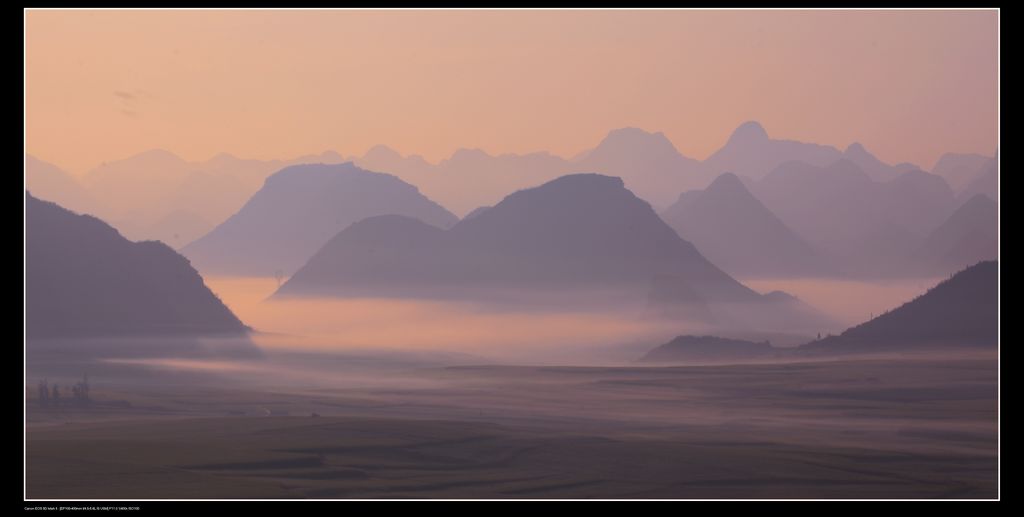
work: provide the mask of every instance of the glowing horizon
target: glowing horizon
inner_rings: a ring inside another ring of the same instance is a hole
[[[998,144],[998,12],[994,10],[948,11],[497,11],[420,11],[26,10],[26,152],[76,173],[153,148],[168,150],[190,161],[202,161],[222,152],[255,159],[285,159],[332,150],[350,157],[379,144],[437,163],[460,148],[479,148],[493,155],[545,151],[568,158],[597,144],[610,130],[628,126],[665,134],[683,154],[701,160],[719,148],[742,121],[758,120],[772,137],[844,147],[858,141],[886,163],[912,162],[928,170],[944,152],[994,153]]]

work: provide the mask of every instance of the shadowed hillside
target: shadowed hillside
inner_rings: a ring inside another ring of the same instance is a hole
[[[619,178],[590,174],[564,176],[536,188],[515,192],[497,205],[459,223],[446,232],[406,218],[390,217],[365,220],[338,234],[280,289],[281,294],[325,293],[344,294],[351,289],[373,289],[391,287],[515,287],[539,289],[596,288],[607,286],[647,287],[654,275],[667,274],[681,277],[707,301],[752,301],[760,297],[708,262],[690,243],[683,240],[654,213],[650,206],[627,190]]]
[[[693,243],[711,261],[731,274],[753,276],[819,275],[829,271],[823,259],[802,239],[752,195],[735,174],[721,174],[706,190],[683,193],[675,203],[662,213],[662,218],[685,239]]]
[[[771,357],[777,354],[777,349],[773,348],[769,342],[756,342],[710,336],[697,336],[687,335],[677,337],[671,341],[652,350],[639,360],[641,362],[650,363],[655,362],[696,361],[708,360],[713,361],[722,360]]]
[[[911,346],[937,346],[950,345],[995,346],[998,339],[998,298],[999,282],[998,263],[993,261],[979,263],[961,271],[914,300],[860,325],[850,328],[838,336],[833,336],[802,346],[801,351],[822,353],[837,352],[872,351]]]
[[[269,177],[262,188],[234,215],[209,233],[182,249],[201,271],[227,275],[251,275],[270,276],[281,270],[286,275],[293,273],[329,239],[354,222],[377,215],[396,214],[410,216],[439,227],[447,227],[456,222],[455,216],[422,195],[417,188],[390,175],[366,171],[348,163],[337,165],[299,165],[286,168]]]
[[[26,194],[26,321],[28,337],[81,337],[115,335],[163,335],[244,334],[248,329],[204,284],[203,280],[186,259],[164,244],[156,241],[130,242],[109,225],[94,217],[76,214],[53,204]]]

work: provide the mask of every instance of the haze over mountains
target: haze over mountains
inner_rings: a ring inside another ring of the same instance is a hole
[[[655,214],[649,205],[626,189],[621,179],[594,174],[580,174],[561,177],[538,187],[514,192],[496,205],[462,221],[446,231],[403,217],[380,217],[361,221],[338,234],[280,289],[283,295],[326,290],[341,293],[348,287],[364,287],[417,285],[570,287],[585,288],[613,285],[648,285],[653,274],[678,274],[691,278],[697,291],[710,299],[752,299],[758,296],[706,261],[691,244],[681,239]],[[402,251],[405,245],[422,251],[418,256]]]
[[[761,178],[784,162],[791,161],[799,161],[818,166],[825,166],[841,158],[841,153],[833,147],[788,140],[771,139],[766,131],[758,122],[749,121],[740,125],[731,135],[722,148],[710,156],[704,163],[715,173],[729,172],[756,179]]]
[[[999,278],[998,263],[993,260],[975,264],[957,273],[914,300],[862,324],[849,329],[838,336],[833,336],[802,346],[802,350],[818,353],[868,351],[927,346],[931,347],[952,345],[981,346],[994,346],[998,343],[999,293]]]
[[[661,213],[662,218],[683,238],[693,243],[711,261],[729,273],[744,276],[798,276],[823,275],[830,272],[826,261],[800,237],[752,195],[738,177],[731,173],[725,173],[716,178],[706,190],[685,192],[672,206]]]
[[[418,156],[404,157],[386,146],[376,146],[356,160],[357,164],[368,169],[395,174],[412,183],[419,185],[425,194],[460,215],[482,205],[493,205],[514,191],[535,186],[566,174],[595,172],[620,177],[634,193],[656,206],[667,206],[679,191],[704,186],[711,179],[699,161],[683,156],[662,133],[650,133],[634,127],[612,130],[597,146],[576,159],[566,159],[544,152],[521,155],[511,154],[492,156],[479,149],[458,149],[450,158],[433,165]]]
[[[133,335],[146,336],[244,335],[248,329],[205,285],[203,280],[185,258],[160,242],[130,242],[109,225],[91,216],[75,214],[57,205],[26,194],[26,332],[28,337],[92,337]]]
[[[753,193],[777,216],[812,246],[829,256],[839,268],[853,274],[890,274],[900,271],[912,250],[956,208],[953,193],[940,177],[920,171],[908,171],[887,182],[874,182],[853,162],[844,159],[825,167],[818,167],[800,162],[785,162],[753,185]]]
[[[653,349],[640,358],[640,362],[684,363],[693,362],[774,359],[820,355],[866,354],[960,347],[982,348],[995,346],[998,342],[999,294],[998,262],[982,261],[963,269],[916,298],[892,310],[834,336],[830,335],[795,347],[774,347],[767,341],[759,342],[710,336],[683,335]]]
[[[497,293],[528,297],[561,296],[592,304],[616,292],[641,301],[653,287],[668,284],[675,286],[660,302],[677,310],[665,316],[751,329],[755,322],[775,321],[769,327],[795,323],[801,328],[823,325],[824,318],[793,298],[783,294],[761,295],[747,288],[714,265],[659,218],[650,205],[625,188],[622,179],[595,174],[566,175],[538,187],[515,192],[496,205],[462,221],[446,231],[408,217],[389,215],[362,220],[337,234],[280,288],[276,296],[377,296],[483,300]]]
[[[778,354],[778,349],[772,347],[769,342],[756,342],[712,336],[705,336],[683,335],[653,349],[638,360],[643,363],[719,361],[728,360],[769,358]]]
[[[656,208],[662,208],[673,202],[679,192],[706,186],[713,178],[708,168],[698,161],[681,154],[662,132],[651,133],[635,128],[626,128],[611,131],[605,139],[576,164],[575,170],[581,172],[596,172],[623,178],[626,187]]]
[[[941,272],[952,271],[986,260],[994,260],[998,253],[998,208],[993,200],[983,194],[977,194],[962,205],[947,219],[930,233],[915,255],[921,267]]]
[[[353,223],[372,216],[391,214],[409,215],[439,227],[448,227],[456,222],[456,217],[421,194],[416,188],[391,175],[366,171],[348,163],[332,165],[321,164],[290,166],[268,177],[263,187],[236,213],[205,235],[184,247],[182,251],[202,272],[215,274],[272,276],[278,271],[287,276],[297,270],[318,249],[333,236]]]
[[[998,176],[997,163],[993,160],[989,160],[979,172],[980,173],[961,190],[957,193],[957,200],[963,202],[978,194],[982,194],[994,200],[998,203]]]
[[[969,184],[983,174],[986,168],[995,165],[995,158],[978,154],[946,153],[940,157],[932,169],[933,173],[944,177],[954,191],[958,193],[964,191]]]
[[[80,212],[92,213],[96,210],[95,202],[84,186],[70,174],[51,163],[45,162],[31,155],[25,155],[25,189],[34,193],[44,199],[49,199],[70,209]]]
[[[26,157],[26,186],[44,198],[52,199],[69,208],[103,218],[129,238],[139,240],[160,240],[176,249],[201,236],[239,209],[251,195],[257,191],[267,176],[290,164],[299,163],[340,163],[345,159],[333,152],[301,157],[289,161],[275,160],[266,161],[242,159],[223,153],[203,162],[189,162],[167,151],[157,149],[140,153],[124,159],[107,162],[77,177],[30,155]]]
[[[721,149],[702,162],[682,155],[664,135],[630,127],[611,131],[596,146],[569,160],[546,153],[490,155],[480,149],[461,149],[435,165],[418,156],[405,156],[385,146],[376,146],[353,161],[365,170],[394,174],[446,209],[464,215],[482,206],[492,206],[514,191],[533,187],[567,174],[595,172],[622,178],[626,188],[652,205],[719,267],[739,275],[810,275],[827,274],[882,276],[907,274],[929,234],[975,193],[996,197],[998,174],[994,157],[948,154],[936,163],[936,174],[928,174],[909,164],[887,165],[855,142],[841,152],[834,147],[772,138],[757,121],[739,125]],[[292,163],[340,163],[350,159],[332,151],[285,161],[244,160],[223,153],[203,162],[189,162],[159,149],[105,164],[77,178],[33,157],[27,157],[27,184],[71,207],[101,217],[132,239],[158,239],[178,249],[201,237],[236,213],[261,187],[266,177]],[[696,204],[704,208],[682,209],[693,190],[703,189],[722,173],[734,174],[750,195]],[[284,261],[297,269],[308,255]],[[741,238],[723,239],[719,235],[734,232]],[[359,214],[335,222],[356,222]],[[754,248],[762,261],[750,260]],[[367,215],[394,213],[388,208]],[[255,271],[244,269],[231,274],[249,274]],[[268,274],[267,267],[259,266],[259,274]],[[290,268],[275,265],[270,272]],[[943,179],[959,186],[952,190]]]

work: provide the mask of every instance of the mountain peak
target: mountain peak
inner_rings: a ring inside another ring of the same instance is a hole
[[[670,149],[674,152],[678,152],[668,138],[661,132],[649,132],[639,128],[629,127],[625,127],[611,130],[599,144],[597,148],[606,148],[611,146],[655,148],[659,148]]]
[[[490,158],[489,154],[483,150],[478,148],[458,148],[451,156],[448,160],[450,162],[476,160]]]
[[[768,134],[759,122],[755,121],[747,121],[736,128],[730,137],[729,142],[750,141],[755,141],[768,140],[769,138]]]
[[[866,150],[862,144],[858,142],[853,142],[845,149],[844,154],[867,154]]]
[[[172,152],[162,149],[151,149],[132,156],[128,160],[138,159],[145,160],[175,162],[185,162],[182,158]]]
[[[389,147],[381,143],[370,148],[363,156],[364,159],[401,159],[401,154]]]
[[[970,209],[974,210],[981,209],[995,209],[997,206],[995,201],[987,195],[983,193],[976,193],[964,203],[961,205],[961,209]]]
[[[706,191],[723,192],[730,192],[747,191],[746,187],[737,175],[730,172],[727,172],[720,175],[707,187]]]
[[[545,184],[545,186],[563,186],[577,188],[600,188],[612,190],[625,189],[623,180],[619,177],[604,175],[596,173],[577,173],[559,177]]]

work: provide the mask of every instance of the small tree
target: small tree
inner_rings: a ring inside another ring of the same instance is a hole
[[[275,278],[279,287],[281,286],[283,281],[284,275],[284,271],[280,269],[276,270],[275,269],[274,276]]]

